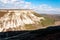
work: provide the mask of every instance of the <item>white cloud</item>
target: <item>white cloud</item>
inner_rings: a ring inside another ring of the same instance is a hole
[[[8,9],[12,8],[11,9],[13,8],[14,9],[18,8],[16,9],[30,9],[31,7],[31,2],[27,2],[24,0],[0,0],[0,3],[1,1],[3,6],[0,8],[2,9],[6,8],[5,9],[7,8]]]
[[[32,2],[27,2],[24,0],[0,0],[0,5],[1,3],[0,8],[1,9],[33,9],[39,13],[60,13],[60,8],[55,8],[46,4],[42,4],[37,6],[31,3]]]
[[[0,0],[2,3],[12,3],[18,0]]]
[[[60,13],[60,8],[55,8],[46,4],[43,4],[41,5],[37,7],[36,6],[36,11],[40,13],[50,13],[48,14],[53,13]]]

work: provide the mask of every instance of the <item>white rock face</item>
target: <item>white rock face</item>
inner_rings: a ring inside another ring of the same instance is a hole
[[[44,21],[44,17],[38,17],[34,15],[31,11],[29,11],[23,10],[25,11],[21,10],[23,11],[19,10],[21,11],[15,10],[11,11],[11,9],[9,12],[4,15],[4,16],[0,18],[0,32],[4,31],[3,30],[3,29],[7,29],[11,28],[24,26],[26,24],[35,24],[35,23],[40,21],[42,18]]]

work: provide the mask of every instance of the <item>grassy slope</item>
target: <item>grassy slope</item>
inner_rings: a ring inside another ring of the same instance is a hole
[[[38,28],[43,27],[49,26],[54,24],[55,20],[51,18],[43,16],[40,14],[33,12],[32,11],[33,14],[39,17],[44,17],[45,19],[46,20],[41,20],[41,24],[39,21],[38,23],[40,24],[35,24],[33,25],[29,24],[28,26],[26,23],[25,28],[29,30],[30,29],[31,30],[32,29],[36,29],[38,26]]]
[[[46,26],[53,25],[55,21],[53,21],[55,20],[47,17],[44,18],[47,20],[42,21],[41,25],[42,24],[44,26]]]
[[[46,26],[53,25],[55,21],[53,18],[50,18],[46,16],[42,16],[41,14],[35,13],[33,14],[39,17],[44,17],[45,19],[44,21],[43,19],[41,25],[44,26]]]
[[[44,22],[43,19],[42,21],[41,19],[42,23],[39,22],[39,25],[35,24],[34,25],[28,24],[30,25],[25,25],[25,28],[28,29],[34,29],[38,27],[39,26],[45,26],[43,27],[48,26],[54,24],[54,19],[48,18],[50,17],[46,17],[45,18]],[[39,17],[44,17],[44,16],[41,15],[37,13],[33,12],[33,14]],[[0,13],[4,13],[5,12],[0,12]]]

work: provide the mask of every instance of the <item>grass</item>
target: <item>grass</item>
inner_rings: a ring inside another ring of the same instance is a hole
[[[41,24],[43,25],[41,26],[46,26],[53,25],[55,21],[55,20],[51,18],[45,17],[45,20],[42,20]]]
[[[24,27],[29,30],[30,29],[36,29],[36,27],[34,25],[30,24],[26,24]]]
[[[41,20],[41,23],[39,22],[40,25],[45,26],[53,25],[55,22],[55,20],[53,18],[45,17],[37,13],[33,12],[35,16],[40,17],[44,17],[45,19],[46,20]]]

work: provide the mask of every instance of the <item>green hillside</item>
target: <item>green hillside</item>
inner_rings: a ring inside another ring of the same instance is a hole
[[[54,19],[46,17],[44,18],[46,19],[41,22],[42,26],[46,26],[53,25],[55,23]]]
[[[44,17],[45,19],[46,20],[41,20],[41,21],[40,25],[45,26],[53,25],[55,22],[56,21],[52,18],[45,16],[42,15],[34,12],[34,16],[35,15],[39,17]]]
[[[26,28],[28,30],[34,29],[38,28],[45,27],[52,25],[55,23],[55,20],[51,18],[43,16],[40,14],[33,12],[34,15],[40,17],[44,17],[45,19],[46,20],[41,20],[41,22],[37,22],[40,24],[31,24],[27,25],[27,24],[23,27]]]

